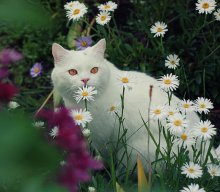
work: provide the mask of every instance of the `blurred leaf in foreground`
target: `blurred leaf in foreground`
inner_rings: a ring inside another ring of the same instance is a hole
[[[53,147],[49,145],[47,141],[43,139],[39,129],[33,127],[31,120],[27,116],[22,110],[16,110],[12,111],[0,111],[0,171],[0,192],[20,192],[18,191],[26,192],[24,191],[31,192],[39,191],[52,192],[63,192],[64,190],[59,187],[54,181],[57,178],[53,178],[58,168],[61,156],[58,150]]]
[[[29,25],[33,27],[43,27],[47,28],[51,26],[51,21],[50,16],[43,7],[39,0],[34,1],[18,0],[1,0],[0,5],[0,23],[5,23],[11,27]]]

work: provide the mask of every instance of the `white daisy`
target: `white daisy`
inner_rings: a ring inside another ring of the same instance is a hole
[[[165,109],[166,114],[168,117],[172,116],[177,113],[179,113],[179,111],[177,109],[170,106],[166,106]]]
[[[179,60],[178,55],[174,54],[173,55],[171,54],[169,55],[168,55],[165,61],[165,66],[171,69],[175,69],[178,65],[179,67],[179,63],[180,59]]]
[[[105,11],[101,11],[96,17],[96,22],[101,25],[104,25],[108,23],[111,19],[110,13]]]
[[[204,139],[205,140],[211,139],[212,137],[212,136],[216,135],[216,128],[214,128],[214,124],[213,126],[209,120],[205,120],[207,121],[201,121],[195,125],[194,129],[194,133],[196,137],[197,136]]]
[[[129,73],[127,72],[123,72],[122,74],[118,76],[119,84],[120,85],[128,89],[129,90],[131,90],[133,85],[135,84],[135,77]]]
[[[168,119],[168,123],[167,126],[171,133],[175,134],[182,133],[183,130],[185,130],[183,129],[187,127],[187,123],[188,123],[184,116],[179,113],[175,114],[174,115],[169,117]]]
[[[109,106],[107,110],[107,112],[111,115],[115,115],[115,113],[119,112],[120,106],[120,104],[118,103],[114,103],[110,105]]]
[[[167,25],[163,22],[158,22],[160,21],[157,22],[153,25],[152,26],[150,29],[151,33],[154,33],[154,37],[162,36],[162,38],[167,30],[168,32]]]
[[[90,112],[85,109],[84,110],[80,109],[81,110],[73,110],[71,111],[71,115],[73,118],[77,126],[78,125],[82,125],[80,126],[85,127],[86,123],[90,123],[88,122],[92,121],[92,117]]]
[[[67,2],[64,6],[65,11],[66,10],[68,10],[75,9],[73,8],[79,4],[81,3],[78,1],[70,1],[72,2]]]
[[[212,13],[215,9],[216,5],[216,1],[214,0],[198,0],[196,4],[196,10],[200,11],[199,12],[199,14],[206,13],[204,14]]]
[[[33,125],[38,128],[44,128],[44,122],[40,121],[37,121],[36,123],[35,121]]]
[[[83,17],[87,12],[87,7],[82,3],[78,3],[74,4],[74,5],[72,9],[68,9],[67,12],[67,16],[69,20],[73,19],[71,20],[76,21]]]
[[[78,87],[80,88],[76,91],[76,95],[73,96],[77,102],[78,103],[82,100],[83,100],[92,101],[90,100],[94,101],[94,99],[93,95],[97,94],[97,90],[95,90],[95,87],[88,87],[86,86],[82,88]]]
[[[49,134],[50,136],[54,138],[58,136],[59,132],[59,128],[56,126],[52,129],[51,130]]]
[[[108,1],[107,3],[99,5],[98,8],[100,11],[115,11],[113,10],[117,9],[117,4],[111,1]]]
[[[88,187],[88,192],[96,192],[96,189],[93,187]]]
[[[218,10],[214,12],[215,19],[218,21],[220,21],[220,9],[218,9]]]
[[[207,192],[202,188],[200,188],[198,184],[192,184],[188,185],[187,187],[185,187],[181,190],[179,191],[182,192]]]
[[[176,90],[179,85],[179,81],[177,76],[176,75],[172,75],[172,73],[170,74],[168,74],[161,77],[158,81],[160,82],[160,86],[163,90],[168,91],[172,91]]]
[[[14,109],[20,106],[20,104],[18,104],[18,103],[14,101],[10,101],[8,105],[9,109]]]
[[[177,137],[174,142],[175,143],[179,146],[187,147],[192,146],[195,142],[195,140],[193,136],[191,131],[187,130],[189,131],[185,131],[185,130],[181,133],[177,134]]]
[[[89,129],[83,129],[82,132],[84,136],[84,137],[88,138],[90,136],[91,132]]]
[[[195,110],[195,107],[193,101],[189,100],[187,100],[183,99],[179,104],[179,107],[181,111],[186,112],[191,112]]]
[[[203,111],[206,115],[209,111],[209,109],[213,109],[213,103],[209,100],[211,99],[207,99],[202,97],[198,97],[198,99],[194,102],[195,104],[194,103],[197,112],[202,113]]]
[[[193,162],[189,162],[189,165],[188,163],[184,164],[185,165],[181,167],[182,172],[181,173],[181,174],[185,174],[186,176],[186,177],[194,179],[194,178],[198,178],[202,176],[203,173],[202,168],[199,164],[194,164]]]
[[[220,176],[220,166],[219,165],[211,164],[209,165],[207,165],[208,170],[209,174],[213,177],[212,178],[216,176]]]
[[[158,107],[153,107],[155,108],[151,109],[150,113],[150,117],[155,120],[159,120],[163,119],[166,115],[166,113],[164,109],[164,107],[160,106],[156,106]]]

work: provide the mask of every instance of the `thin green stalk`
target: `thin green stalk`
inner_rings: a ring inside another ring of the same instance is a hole
[[[205,160],[204,161],[203,166],[204,168],[206,164],[207,164],[209,156],[210,156],[213,145],[214,141],[214,140],[213,138],[210,142],[209,147],[206,154]]]
[[[200,160],[201,165],[203,161],[203,146],[204,140],[203,137],[201,142],[200,149],[200,153],[201,151]]]
[[[113,157],[112,152],[110,156],[111,160],[111,165],[110,170],[111,168],[112,183],[114,191],[114,192],[118,192],[116,190],[116,178],[115,169]]]
[[[83,20],[87,25],[91,27],[91,29],[95,31],[95,33],[97,33],[98,35],[99,31],[97,30],[92,26],[90,24],[85,17]]]
[[[142,121],[143,122],[146,129],[147,129],[148,133],[150,136],[150,137],[155,145],[155,146],[159,146],[158,145],[153,135],[148,126],[144,120],[141,114],[140,114]],[[162,153],[160,149],[159,153],[160,151],[161,156],[165,159],[165,157],[163,153]]]
[[[188,97],[190,97],[190,94],[188,82],[186,74],[185,69],[183,65],[181,65],[181,67],[183,70],[182,69],[183,73],[185,82],[187,87]]]
[[[117,32],[117,36],[120,37],[119,29],[118,28],[114,15],[112,17],[113,22]]]
[[[205,88],[206,90],[205,85],[205,67],[203,70],[203,94],[205,99],[205,93],[206,92]]]
[[[160,44],[162,55],[164,55],[164,50],[163,41],[163,37],[161,36],[160,40]]]

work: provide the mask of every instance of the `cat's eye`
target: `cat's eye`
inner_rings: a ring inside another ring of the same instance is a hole
[[[76,75],[77,74],[78,74],[77,70],[73,69],[69,69],[71,70],[68,70],[69,74],[72,76]]]
[[[96,74],[98,71],[98,67],[93,67],[95,68],[92,68],[90,72],[93,74]]]

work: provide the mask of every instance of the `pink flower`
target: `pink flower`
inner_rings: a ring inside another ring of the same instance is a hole
[[[22,59],[23,57],[23,55],[19,52],[13,49],[5,49],[1,51],[0,54],[0,63],[6,65],[12,62],[15,62]]]
[[[77,186],[79,182],[85,182],[90,180],[90,175],[89,173],[90,169],[102,169],[102,163],[92,158],[89,153],[87,149],[86,143],[82,134],[80,127],[76,125],[72,118],[70,116],[70,111],[67,109],[62,107],[55,112],[49,110],[47,111],[43,110],[39,112],[38,117],[46,119],[48,123],[49,128],[58,127],[58,132],[55,138],[54,136],[55,143],[67,152],[65,163],[62,167],[60,173],[59,181],[65,186],[72,192],[77,192]]]

